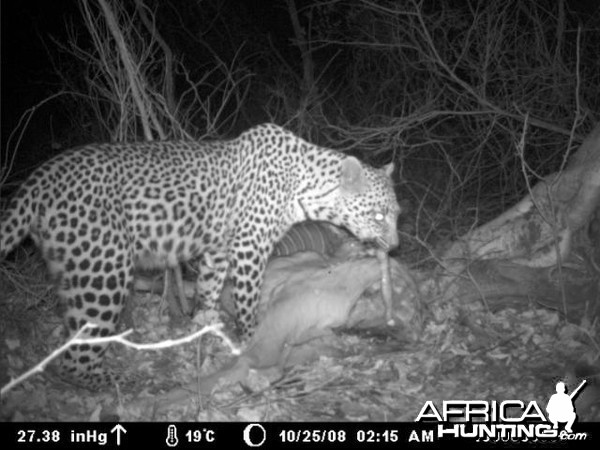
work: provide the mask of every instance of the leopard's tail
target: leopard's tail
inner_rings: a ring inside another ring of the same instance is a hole
[[[22,185],[12,199],[8,204],[7,208],[0,211],[0,262],[30,233],[35,214],[35,205],[33,191],[33,186]]]

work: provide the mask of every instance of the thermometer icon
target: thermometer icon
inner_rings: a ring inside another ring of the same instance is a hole
[[[178,445],[177,430],[175,425],[169,425],[168,428],[167,433],[166,444],[170,447],[174,447]]]

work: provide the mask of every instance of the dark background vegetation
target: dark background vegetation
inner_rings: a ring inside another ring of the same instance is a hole
[[[129,0],[112,3],[142,87],[160,116],[152,138],[228,138],[255,124],[272,120],[314,142],[356,154],[376,166],[395,160],[398,195],[411,204],[407,232],[425,242],[435,241],[491,218],[515,202],[538,179],[561,168],[564,160],[600,118],[600,10],[596,0],[326,0],[320,1],[298,0]],[[86,22],[81,1],[2,1],[2,194],[4,198],[36,165],[64,149],[89,142],[150,138],[141,124],[145,118],[131,97],[118,50],[107,29],[106,19],[96,1],[87,2],[90,19]],[[25,126],[16,127],[25,110],[59,92],[64,92],[39,106]],[[156,32],[142,22],[146,17]],[[524,152],[516,150],[522,139]]]

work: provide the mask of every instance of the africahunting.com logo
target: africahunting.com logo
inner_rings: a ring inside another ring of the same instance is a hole
[[[442,401],[441,410],[430,400],[425,403],[414,422],[437,423],[436,431],[436,439],[451,438],[468,438],[483,442],[494,441],[519,441],[526,442],[543,440],[582,441],[588,439],[588,432],[573,432],[573,425],[577,417],[573,401],[587,382],[583,380],[571,394],[567,394],[565,383],[561,382],[556,383],[556,392],[549,399],[544,413],[536,401],[524,402],[520,400],[493,401],[473,400],[456,400]]]

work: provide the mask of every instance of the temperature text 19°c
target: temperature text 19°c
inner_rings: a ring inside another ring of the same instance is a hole
[[[195,443],[206,442],[211,443],[215,442],[215,431],[210,429],[196,429],[192,430],[188,430],[185,434],[187,441]]]

